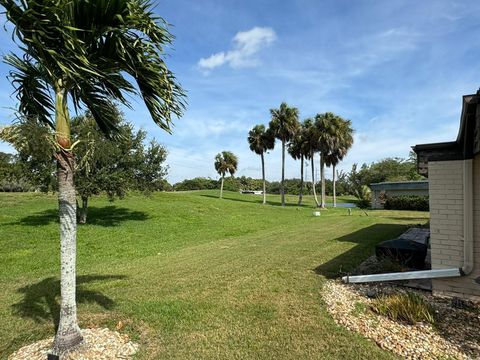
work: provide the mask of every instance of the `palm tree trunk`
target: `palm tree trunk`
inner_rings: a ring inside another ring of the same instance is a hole
[[[84,196],[81,197],[82,201],[82,206],[80,210],[79,223],[81,224],[85,224],[87,221],[88,200],[88,197]]]
[[[285,195],[284,186],[285,160],[285,140],[282,140],[282,169],[281,188],[280,190],[281,194],[281,204],[283,208],[285,205]]]
[[[312,150],[311,154],[311,158],[310,156],[311,162],[312,181],[312,186],[314,198],[314,200],[317,208],[318,206],[319,208],[319,204],[316,192],[315,183],[314,164],[314,153]]]
[[[336,168],[335,164],[332,164],[333,176],[333,207],[336,207]]]
[[[265,172],[264,156],[263,151],[261,155],[262,171],[263,189],[263,204],[266,204],[266,189]]]
[[[303,182],[304,176],[304,158],[302,154],[301,157],[301,175],[300,190],[299,195],[298,206],[301,206],[302,204],[303,192],[304,180]]]
[[[320,167],[321,187],[321,208],[325,208],[326,206],[326,202],[325,183],[325,171],[324,158],[322,152],[320,155]]]
[[[221,180],[220,199],[223,197],[223,193],[224,179],[224,175],[222,175]]]
[[[54,341],[54,352],[59,354],[80,344],[83,340],[77,320],[76,299],[76,228],[77,224],[76,213],[76,194],[73,177],[74,171],[74,159],[70,149],[70,137],[69,120],[66,97],[64,97],[64,90],[56,92],[56,134],[57,142],[62,149],[56,153],[57,163],[58,193],[59,208],[61,263],[61,276],[60,280],[61,294],[60,316],[58,329]]]

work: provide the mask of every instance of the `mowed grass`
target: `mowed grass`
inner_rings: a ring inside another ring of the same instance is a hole
[[[120,323],[121,331],[130,334],[141,346],[137,359],[356,359],[363,358],[390,359],[394,356],[380,349],[373,343],[336,325],[328,314],[321,299],[320,292],[325,279],[335,277],[351,269],[371,254],[376,243],[397,236],[409,226],[427,222],[428,212],[369,211],[367,215],[356,208],[349,217],[345,208],[324,210],[320,218],[312,216],[313,202],[308,196],[304,207],[297,207],[294,195],[286,197],[290,207],[279,207],[279,196],[270,196],[268,205],[261,205],[261,196],[225,192],[225,199],[219,200],[217,191],[158,193],[149,197],[134,195],[112,203],[102,197],[92,199],[88,224],[78,227],[78,286],[79,318],[82,327],[107,326],[113,329]],[[56,197],[52,195],[0,193],[0,352],[2,360],[21,346],[52,335],[58,318],[59,284],[59,241]]]

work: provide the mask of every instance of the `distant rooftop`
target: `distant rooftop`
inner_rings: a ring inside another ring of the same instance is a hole
[[[428,180],[420,180],[418,181],[407,181],[389,182],[373,183],[369,185],[372,190],[428,190]]]

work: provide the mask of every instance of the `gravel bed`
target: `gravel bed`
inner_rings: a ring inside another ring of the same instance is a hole
[[[372,300],[366,294],[386,294],[406,290],[390,285],[348,285],[330,280],[323,288],[322,295],[329,311],[337,323],[344,326],[350,330],[358,332],[364,336],[373,340],[382,348],[393,352],[406,359],[443,359],[447,358],[460,359],[480,359],[480,310],[471,303],[464,309],[452,307],[451,300],[435,298],[424,292],[415,291],[423,296],[434,308],[436,312],[436,321],[434,325],[419,323],[415,325],[393,321],[370,310],[370,304]]]
[[[84,338],[84,343],[74,350],[61,357],[61,360],[106,360],[131,359],[138,349],[138,345],[130,341],[129,337],[107,328],[94,328],[82,330]],[[47,357],[47,353],[51,350],[53,342],[53,337],[23,347],[8,357],[8,360],[45,360]]]

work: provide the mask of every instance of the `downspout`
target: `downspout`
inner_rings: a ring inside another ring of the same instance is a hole
[[[463,264],[461,268],[439,269],[381,274],[352,276],[346,276],[342,277],[342,281],[346,283],[359,283],[401,280],[422,279],[456,277],[464,276],[469,274],[473,271],[474,263],[473,252],[474,248],[473,235],[473,159],[465,159],[463,162],[463,235],[464,245]]]
[[[467,275],[472,272],[474,265],[474,260],[473,221],[473,159],[465,159],[463,166],[463,205],[464,214],[463,218],[464,232],[464,258],[463,265],[461,269],[461,275]]]

